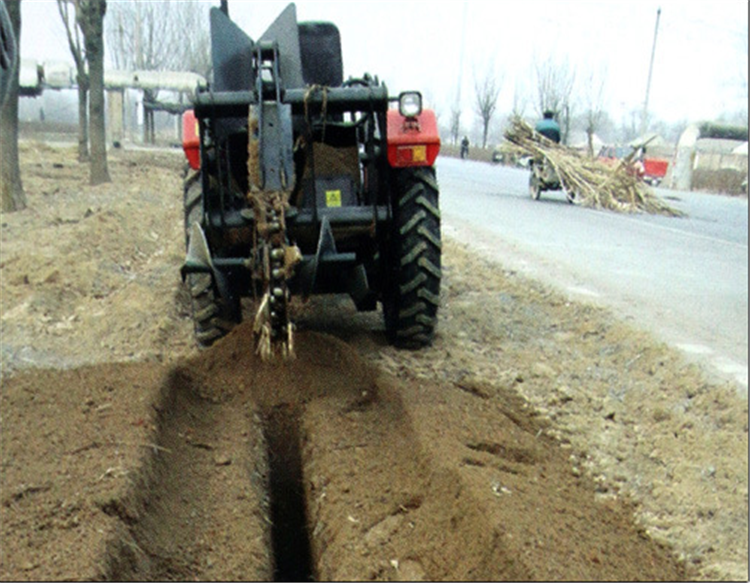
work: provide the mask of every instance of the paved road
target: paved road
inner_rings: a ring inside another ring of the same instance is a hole
[[[674,207],[688,213],[687,219],[644,215],[627,215],[586,209],[568,204],[562,192],[543,193],[540,201],[532,201],[527,193],[527,171],[443,157],[438,163],[444,234],[472,244],[509,267],[551,284],[577,299],[585,299],[610,308],[679,349],[690,359],[721,378],[735,380],[741,393],[748,395],[748,203],[746,199],[656,189]]]

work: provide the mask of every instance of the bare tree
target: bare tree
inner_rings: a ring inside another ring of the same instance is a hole
[[[451,108],[450,119],[450,133],[453,146],[458,143],[460,130],[460,122],[461,112],[458,107]]]
[[[528,102],[524,94],[524,89],[521,83],[520,79],[516,79],[514,90],[511,115],[513,117],[524,118],[525,113]]]
[[[18,92],[19,84],[18,47],[20,47],[21,19],[21,11],[20,0],[3,0],[15,39],[13,50],[7,51],[3,50],[4,55],[14,57],[16,61],[9,71],[11,75],[7,89],[6,100],[4,104],[0,103],[0,197],[3,212],[10,212],[26,208],[27,203],[21,180],[18,151]],[[9,48],[12,37],[8,36]]]
[[[166,70],[175,48],[171,45],[172,39],[170,33],[170,5],[165,2],[128,2],[113,4],[107,24],[107,40],[111,50],[111,56],[116,68],[124,70]]]
[[[606,69],[602,66],[598,72],[591,71],[588,76],[586,81],[581,100],[584,108],[585,129],[587,136],[588,152],[590,156],[594,157],[593,137],[605,117],[604,106],[604,91],[606,79]]]
[[[118,2],[111,5],[107,21],[106,37],[108,45],[111,49],[111,58],[116,68],[124,70],[191,71],[207,77],[211,71],[210,42],[206,5],[198,2],[178,2],[166,0],[161,2]],[[144,90],[144,141],[153,141],[153,110],[146,107],[157,99],[158,91]]]
[[[0,108],[4,104],[8,91],[11,79],[15,74],[16,69],[18,65],[18,48],[16,44],[15,35],[12,22],[7,10],[5,1],[0,4]]]
[[[79,161],[84,162],[89,160],[88,138],[88,100],[89,80],[86,68],[86,59],[81,41],[81,36],[75,13],[75,7],[70,0],[57,0],[58,10],[66,30],[69,48],[76,67],[76,78],[78,98],[78,157]]]
[[[170,53],[174,51],[169,32],[170,17],[168,4],[164,2],[129,2],[113,4],[107,23],[106,31],[108,46],[112,47],[111,58],[117,69],[130,71],[149,70],[166,70],[172,57]],[[146,106],[156,100],[158,91],[144,90],[143,108],[144,130],[144,142],[153,142],[153,111]]]
[[[497,109],[497,103],[502,85],[502,78],[498,76],[493,65],[487,66],[483,75],[480,79],[475,75],[475,85],[476,109],[482,121],[482,147],[486,149],[490,123]]]
[[[207,79],[212,71],[209,22],[205,8],[205,4],[189,2],[173,3],[174,8],[172,26],[173,48],[178,49],[172,52],[174,61],[171,66],[173,70],[194,72],[201,75]]]
[[[106,36],[113,64],[116,68],[126,70],[160,70],[191,71],[207,77],[211,70],[210,49],[210,37],[206,4],[198,2],[180,2],[165,0],[160,2],[120,2],[111,4],[107,21]]]
[[[89,123],[91,151],[90,168],[90,183],[94,185],[111,181],[107,165],[105,114],[104,83],[104,41],[103,32],[104,18],[107,6],[106,0],[74,0],[78,25],[82,31],[88,66],[90,87],[89,114]]]
[[[536,78],[538,114],[540,118],[545,111],[552,111],[561,123],[563,143],[567,143],[567,138],[569,134],[572,111],[571,95],[573,91],[575,79],[575,70],[570,65],[567,59],[556,61],[551,57],[543,61],[534,59],[534,70]]]
[[[620,135],[619,140],[622,142],[628,142],[639,136],[640,122],[642,114],[642,110],[638,108],[635,108],[623,114],[620,124],[619,133]]]

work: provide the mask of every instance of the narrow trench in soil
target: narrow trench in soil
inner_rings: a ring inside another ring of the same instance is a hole
[[[436,387],[420,392],[424,415],[414,418],[402,395],[407,391],[354,360],[346,361],[337,345],[327,347],[319,342],[286,368],[270,371],[253,362],[242,367],[236,378],[175,372],[160,404],[153,452],[135,480],[131,499],[118,502],[117,515],[122,517],[108,554],[105,578],[112,580],[257,580],[298,581],[367,579],[396,580],[674,579],[684,575],[665,551],[641,537],[626,508],[597,503],[586,486],[571,475],[567,456],[539,440],[535,427],[518,423],[523,414],[507,403],[495,412],[482,400],[462,402],[462,407],[444,407]],[[419,437],[418,426],[429,438]]]
[[[257,419],[256,409],[246,399],[217,403],[200,398],[190,377],[175,374],[165,390],[165,397],[159,408],[155,440],[158,446],[139,470],[141,476],[130,499],[123,502],[139,519],[117,531],[108,551],[106,578],[112,580],[269,580],[273,577],[274,559],[271,548],[267,460],[272,457],[265,447],[265,439]]]
[[[307,512],[302,474],[302,461],[300,447],[299,422],[298,413],[290,406],[282,405],[274,408],[264,416],[264,435],[268,452],[271,535],[274,564],[274,581],[315,581],[312,563]]]
[[[110,545],[107,574],[108,580],[220,580],[224,579],[294,581],[315,581],[304,490],[298,407],[291,405],[269,407],[260,415],[254,415],[256,409],[247,400],[220,404],[205,401],[196,395],[185,380],[176,375],[167,390],[155,437],[159,446],[147,462],[131,499],[123,502],[123,515],[140,514],[140,518],[128,524]],[[128,511],[127,506],[141,509]]]

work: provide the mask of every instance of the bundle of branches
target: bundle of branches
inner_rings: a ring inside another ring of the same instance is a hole
[[[580,205],[629,213],[645,211],[649,213],[676,216],[681,214],[658,198],[646,184],[632,170],[633,156],[635,152],[614,166],[610,166],[602,162],[579,153],[563,145],[557,144],[538,133],[520,118],[515,118],[510,127],[505,133],[505,137],[512,145],[507,148],[518,154],[529,155],[536,160],[542,159],[554,169],[564,189],[574,194]]]

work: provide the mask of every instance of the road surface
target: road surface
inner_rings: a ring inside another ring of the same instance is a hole
[[[528,171],[450,158],[440,158],[438,166],[444,234],[464,241],[494,257],[509,268],[551,284],[576,299],[584,299],[608,308],[675,347],[714,376],[735,381],[741,394],[748,395],[748,199],[657,189],[657,193],[689,216],[678,218],[644,215],[628,215],[588,209],[566,203],[563,192],[544,192],[538,202],[527,196]]]

